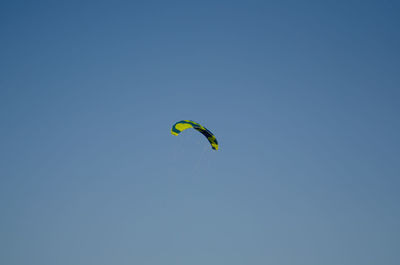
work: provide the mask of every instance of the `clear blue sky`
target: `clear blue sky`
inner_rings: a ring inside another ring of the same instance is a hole
[[[7,265],[161,265],[266,265],[400,265],[400,139],[400,25],[398,1],[174,1],[1,1],[0,13],[0,263]],[[184,119],[191,119],[204,125],[215,133],[220,143],[220,151],[212,151],[203,137],[194,131],[186,131],[176,138],[169,133],[172,123]]]

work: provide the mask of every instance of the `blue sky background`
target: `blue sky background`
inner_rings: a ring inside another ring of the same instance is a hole
[[[89,264],[192,265],[248,264],[257,265],[396,265],[400,263],[400,213],[399,204],[400,140],[400,60],[399,1],[168,1],[1,1],[0,13],[0,263],[10,265],[85,265]],[[201,123],[215,133],[220,143],[220,150],[214,153],[200,134],[188,130],[176,138],[169,133],[171,125],[181,119],[191,119]]]

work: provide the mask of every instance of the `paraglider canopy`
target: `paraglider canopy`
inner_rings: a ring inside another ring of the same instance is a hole
[[[171,130],[171,134],[177,136],[184,130],[188,129],[189,128],[193,128],[195,129],[204,135],[208,140],[211,145],[212,149],[217,150],[218,150],[218,142],[216,138],[213,133],[200,124],[190,120],[183,120],[178,122],[173,125]]]

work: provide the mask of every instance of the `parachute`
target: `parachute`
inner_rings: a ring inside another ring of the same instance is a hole
[[[189,128],[193,128],[200,132],[201,133],[207,138],[211,145],[212,149],[217,150],[218,150],[218,142],[216,138],[213,133],[200,124],[190,120],[183,120],[174,124],[171,130],[171,134],[177,136],[184,130],[188,129]]]

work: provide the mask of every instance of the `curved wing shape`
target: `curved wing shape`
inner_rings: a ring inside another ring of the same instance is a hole
[[[190,120],[183,120],[174,124],[171,130],[171,134],[176,136],[180,134],[180,132],[189,128],[193,128],[200,132],[201,133],[207,138],[211,145],[212,149],[217,150],[218,150],[218,142],[216,138],[213,133],[200,124]]]

